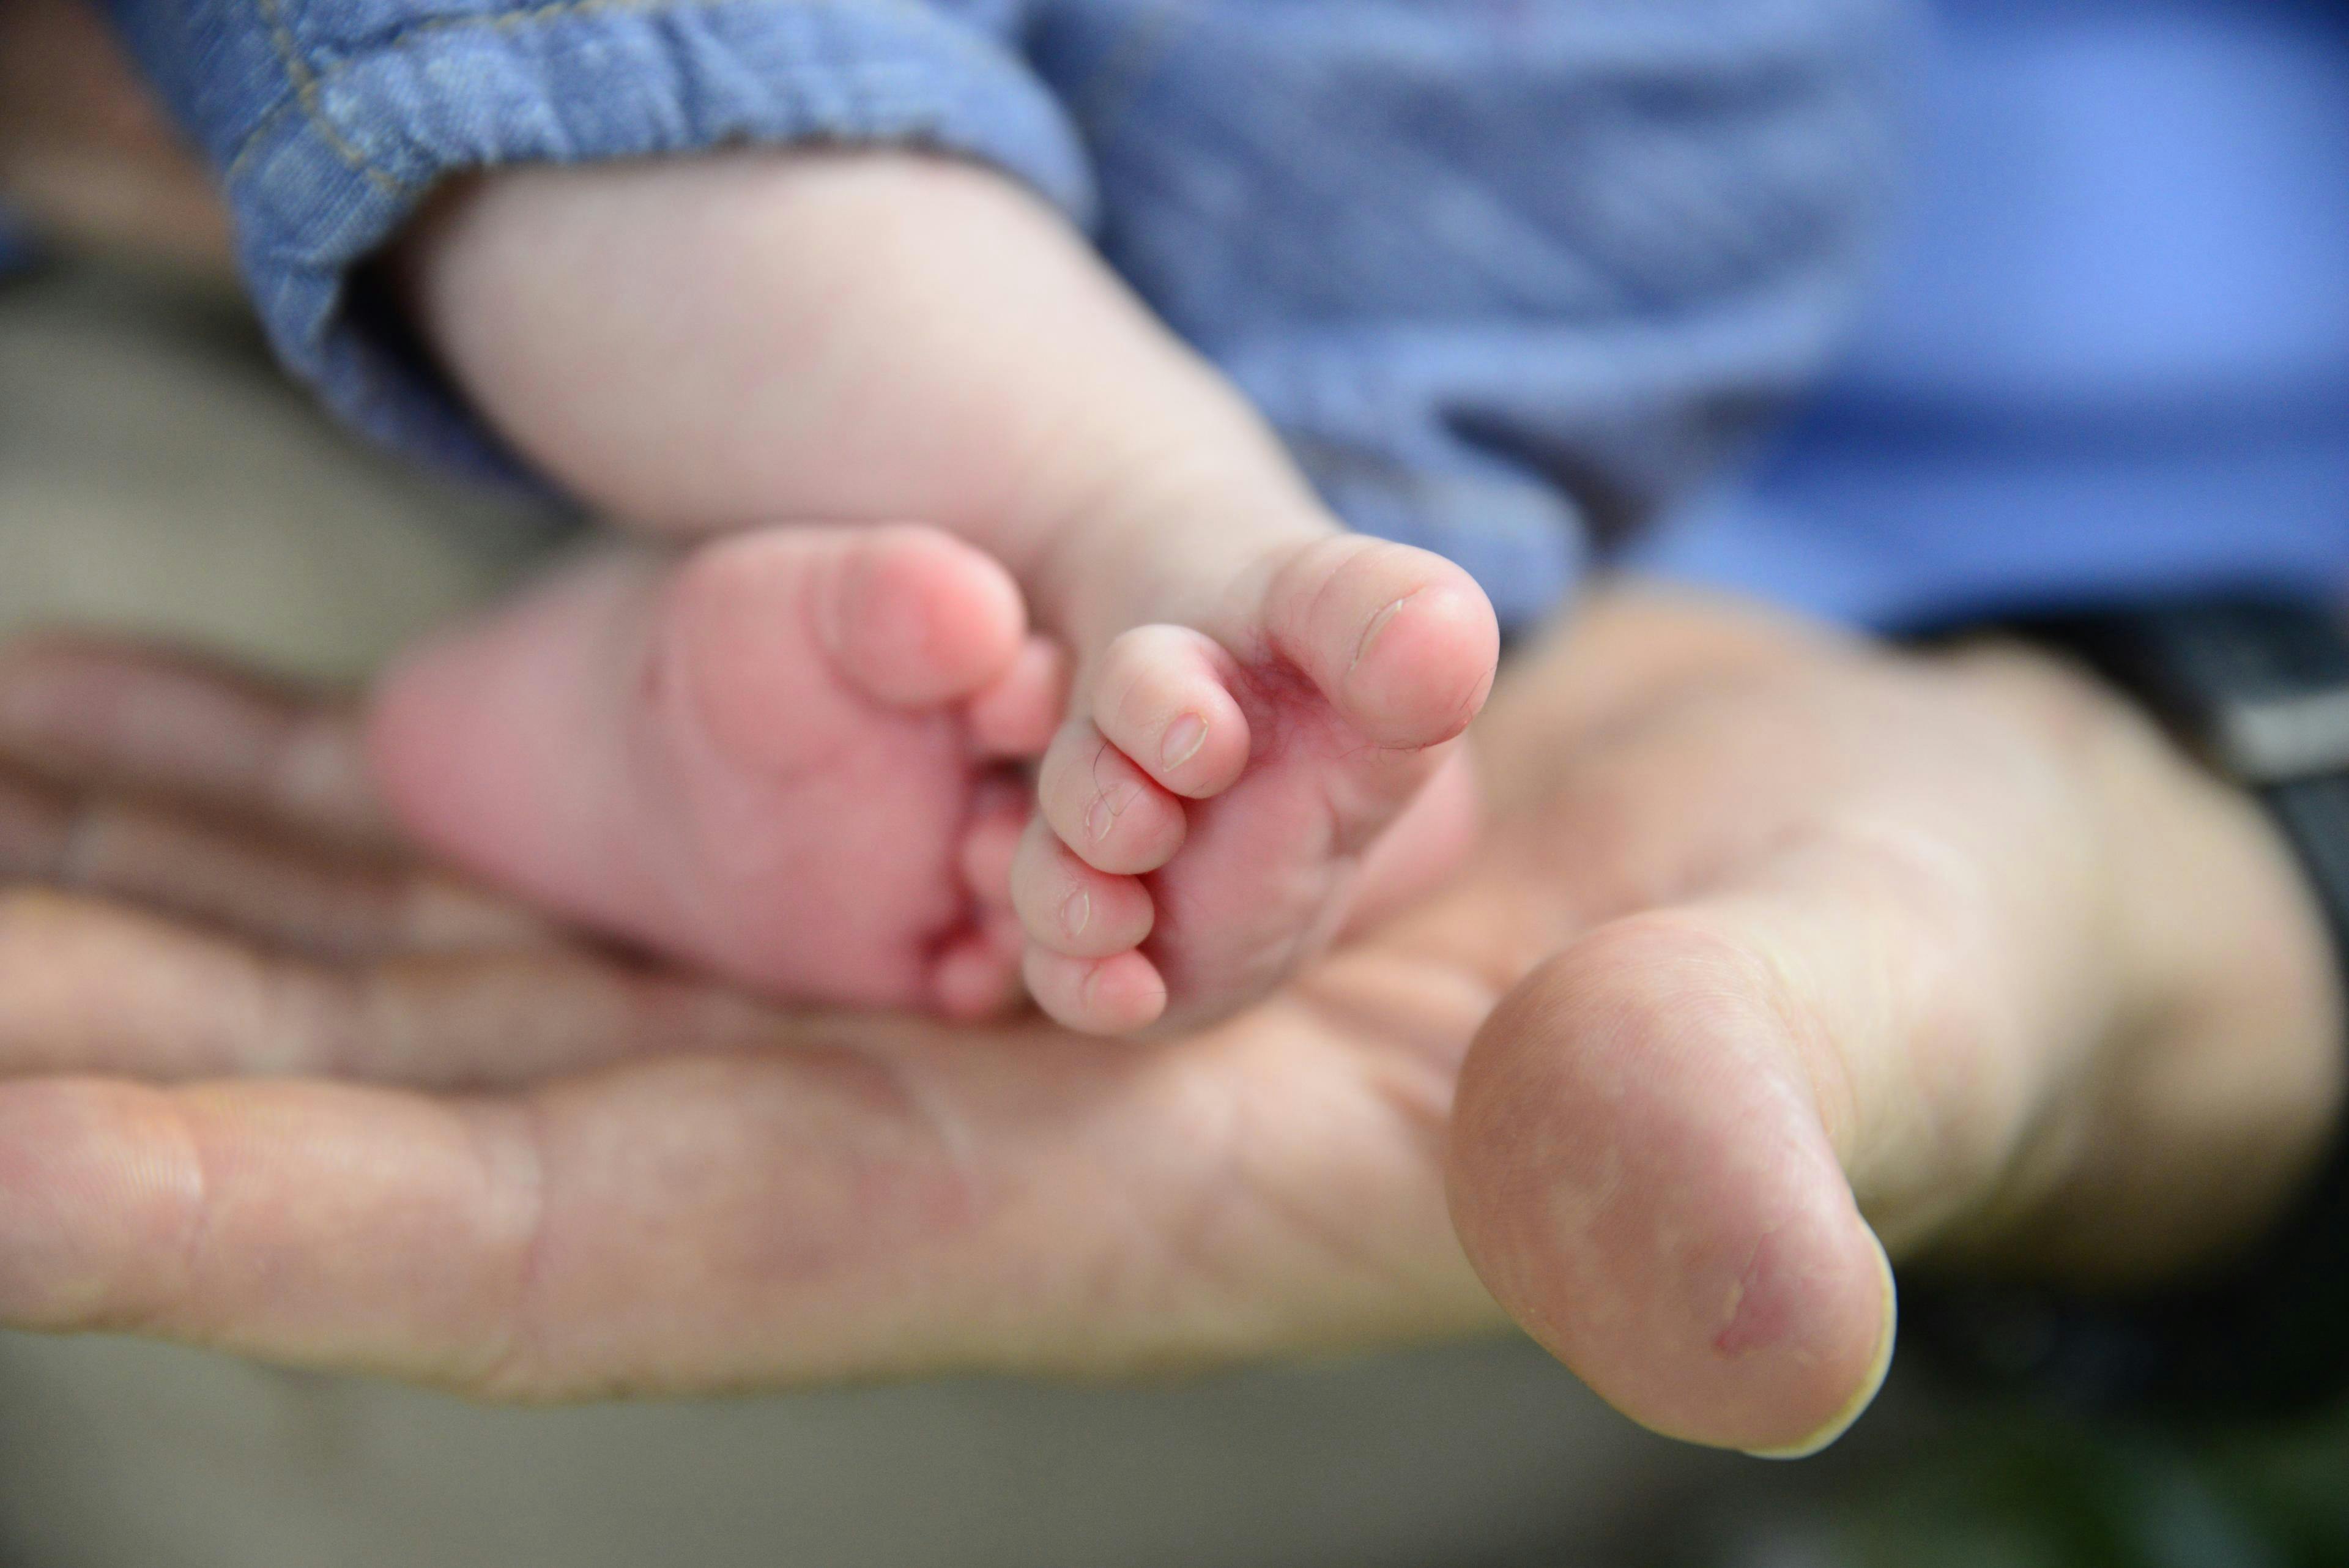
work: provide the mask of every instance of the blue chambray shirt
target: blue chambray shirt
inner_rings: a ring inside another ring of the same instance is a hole
[[[2349,5],[2340,0],[1941,0],[1909,99],[1923,132],[1889,265],[1837,372],[1757,480],[1675,517],[1633,546],[1648,567],[1883,628],[1953,620],[1977,614],[2225,587],[2339,595],[2349,592]]]
[[[438,181],[488,164],[681,154],[732,142],[877,142],[925,144],[994,163],[1062,208],[1174,327],[1220,364],[1271,418],[1336,507],[1357,527],[1441,549],[1475,573],[1510,621],[1542,614],[1564,594],[1587,550],[1667,507],[1814,375],[1864,275],[1873,215],[1894,163],[1893,81],[1903,36],[1899,0],[110,0],[132,49],[221,171],[253,292],[281,356],[347,418],[379,439],[440,462],[493,471],[508,460],[353,296],[353,270],[396,233]]]

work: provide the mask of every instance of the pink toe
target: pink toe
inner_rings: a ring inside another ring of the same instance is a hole
[[[1174,626],[1147,626],[1130,630],[1111,643],[1093,678],[1092,717],[1103,735],[1156,783],[1173,794],[1195,800],[1212,797],[1230,787],[1247,764],[1250,744],[1249,726],[1229,690],[1237,667],[1227,652],[1203,633]]]
[[[1280,572],[1267,600],[1268,630],[1274,646],[1309,677],[1343,717],[1382,747],[1418,748],[1436,744],[1462,732],[1488,697],[1498,659],[1498,625],[1484,592],[1457,566],[1423,550],[1350,536],[1327,542],[1299,555]]]
[[[1029,989],[1043,1011],[1064,1026],[1083,1033],[1108,1035],[1129,1033],[1148,1027],[1164,1012],[1167,991],[1154,966],[1139,953],[1128,952],[1102,960],[1072,959],[1031,947],[1023,967]]]
[[[1148,891],[1134,878],[1101,873],[1076,858],[1040,821],[1025,836],[1011,877],[1013,905],[1030,938],[1039,946],[1063,956],[1082,959],[1104,959],[1134,949],[1148,937],[1155,917]]]
[[[908,524],[851,531],[832,561],[831,571],[811,585],[821,599],[813,607],[822,640],[845,680],[876,701],[905,708],[930,707],[978,694],[1009,672],[1021,653],[1026,629],[1024,601],[1009,574],[990,557],[936,530]]]
[[[1000,1015],[1015,1004],[1019,992],[1019,966],[1017,948],[1008,950],[990,935],[975,933],[957,941],[938,956],[933,974],[933,1002],[939,1013],[954,1022],[977,1022]]]
[[[967,831],[958,859],[967,891],[983,909],[1006,909],[1010,905],[1010,876],[1030,812],[1023,799],[1008,810],[986,810],[976,815]]]
[[[1048,747],[1066,708],[1070,670],[1066,652],[1059,643],[1040,636],[1028,637],[1005,675],[972,698],[968,715],[974,739],[985,755],[1024,760],[1040,755]]]
[[[1039,776],[1039,802],[1046,822],[1079,858],[1098,870],[1121,875],[1142,875],[1164,866],[1181,847],[1188,826],[1183,804],[1164,791],[1087,721],[1076,721],[1064,727],[1047,753]]]
[[[999,956],[1005,968],[1013,977],[1015,990],[1022,989],[1019,978],[1022,958],[1029,945],[1027,936],[1015,913],[1007,908],[984,911],[980,918],[980,929],[987,941]]]

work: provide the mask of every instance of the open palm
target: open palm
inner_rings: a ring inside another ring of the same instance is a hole
[[[1104,1373],[1444,1335],[1498,1325],[1508,1310],[1633,1417],[1698,1440],[1783,1449],[1837,1430],[1872,1388],[1889,1341],[1883,1253],[2023,1245],[2060,1266],[2139,1272],[2173,1266],[2266,1210],[2315,1147],[2334,1103],[2331,983],[2313,919],[2266,829],[2078,682],[2019,657],[1904,661],[1721,608],[1628,597],[1515,672],[1484,735],[1495,817],[1477,864],[1442,893],[1355,940],[1275,1002],[1197,1038],[1151,1046],[1083,1040],[1033,1022],[971,1031],[895,1018],[792,1016],[564,937],[404,859],[377,829],[336,709],[154,654],[64,643],[26,648],[0,667],[0,1320],[24,1327],[129,1330],[520,1398],[761,1387],[955,1369]],[[2234,1179],[2132,1223],[2161,1187],[2223,1157]],[[2187,1095],[2223,1051],[2235,1093]]]

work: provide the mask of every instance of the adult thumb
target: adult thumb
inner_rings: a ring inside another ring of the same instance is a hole
[[[1893,1353],[1896,1293],[1886,1253],[1855,1199],[1844,1151],[1870,1149],[1912,1122],[1914,1077],[1854,1057],[1909,1050],[1920,1031],[1947,1025],[1946,971],[1906,963],[1880,910],[1818,903],[1815,888],[1798,887],[1631,917],[1595,929],[1531,974],[1490,1017],[1463,1069],[1449,1162],[1454,1218],[1465,1249],[1489,1289],[1525,1326],[1611,1404],[1658,1432],[1701,1443],[1787,1458],[1817,1450],[1841,1435],[1876,1397]]]

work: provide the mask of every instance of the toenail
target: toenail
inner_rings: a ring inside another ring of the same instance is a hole
[[[1089,893],[1080,890],[1070,898],[1063,905],[1062,917],[1065,929],[1071,937],[1081,936],[1090,924],[1091,905]]]
[[[1137,792],[1133,784],[1120,784],[1101,794],[1088,811],[1085,820],[1086,829],[1091,838],[1096,842],[1106,837],[1113,827],[1118,817],[1131,802]]]
[[[1370,622],[1359,640],[1349,670],[1358,668],[1371,654],[1387,628],[1403,607],[1418,596],[1416,591],[1385,606]]]
[[[1174,722],[1166,732],[1162,747],[1162,764],[1168,768],[1178,767],[1198,753],[1206,738],[1206,725],[1198,716],[1186,713]]]

